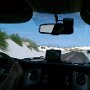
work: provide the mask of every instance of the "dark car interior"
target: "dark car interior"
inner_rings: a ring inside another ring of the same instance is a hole
[[[0,83],[4,80],[8,73],[10,68],[14,61],[18,61],[22,68],[24,72],[24,73],[19,83],[16,88],[16,90],[20,89],[21,90],[27,90],[46,89],[50,89],[61,90],[59,89],[66,90],[90,90],[90,83],[89,79],[90,73],[90,64],[88,63],[65,63],[61,61],[61,51],[59,50],[48,50],[47,52],[46,50],[46,55],[44,61],[37,61],[25,60],[14,58],[11,57],[5,54],[0,52],[0,67],[3,72],[3,78],[0,74]],[[17,23],[22,23],[26,22],[32,18],[34,10],[35,12],[46,13],[50,13],[56,15],[55,19],[57,20],[57,14],[64,14],[71,13],[80,12],[81,17],[84,22],[88,24],[90,24],[90,9],[89,0],[12,0],[0,0],[0,23],[8,23],[12,24]],[[57,35],[61,33],[58,32],[54,32],[53,35]],[[56,30],[58,27],[55,29]],[[56,23],[57,25],[57,22]]]

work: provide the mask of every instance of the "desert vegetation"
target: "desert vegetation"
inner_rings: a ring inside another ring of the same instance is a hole
[[[4,31],[2,30],[0,30],[0,49],[3,50],[7,50],[8,45],[7,40],[7,39],[11,39],[12,40],[16,43],[21,46],[23,46],[23,42],[27,42],[28,43],[27,47],[32,50],[33,49],[37,51],[38,51],[38,45],[35,43],[37,42],[35,42],[30,39],[26,39],[21,37],[18,33],[9,35]]]

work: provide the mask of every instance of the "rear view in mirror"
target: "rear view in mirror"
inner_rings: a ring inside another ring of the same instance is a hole
[[[45,24],[41,24],[39,28],[39,32],[43,34],[50,34],[54,35],[65,34],[72,34],[73,32],[73,21],[75,21],[71,18],[64,18],[63,21],[63,23],[53,23]]]

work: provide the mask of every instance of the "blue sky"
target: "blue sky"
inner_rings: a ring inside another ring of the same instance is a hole
[[[46,23],[50,22],[48,23],[53,22],[51,21],[55,19],[54,18],[50,16],[48,17],[47,15],[46,17],[44,13],[43,15],[43,19],[40,14],[36,14],[35,12],[35,16],[34,14],[33,19],[25,23],[19,24],[1,24],[0,26],[2,29],[3,27],[5,31],[9,34],[17,33],[22,37],[30,39],[34,41],[39,45],[46,45],[50,46],[65,47],[80,46],[90,46],[90,26],[84,23],[79,14],[80,13],[72,14],[70,17],[70,14],[63,15],[63,14],[59,16],[59,19],[63,19],[65,17],[74,18],[74,33],[71,35],[62,35],[54,36],[50,35],[40,34],[38,28],[39,30],[39,26],[42,22],[43,23],[47,22]]]

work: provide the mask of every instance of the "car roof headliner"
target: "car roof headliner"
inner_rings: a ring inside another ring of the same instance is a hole
[[[84,0],[26,0],[32,7],[34,11],[42,12],[43,14],[43,12],[48,13],[66,13],[79,12],[81,7],[82,1]]]
[[[45,13],[61,14],[72,13],[76,12],[80,12],[82,18],[86,23],[90,24],[90,15],[86,15],[90,13],[89,7],[90,7],[88,3],[90,1],[88,0],[12,0],[14,1],[10,0],[0,0],[0,23],[20,23],[28,21],[32,18],[32,10],[36,12]],[[87,13],[86,10],[87,10],[89,11]]]

